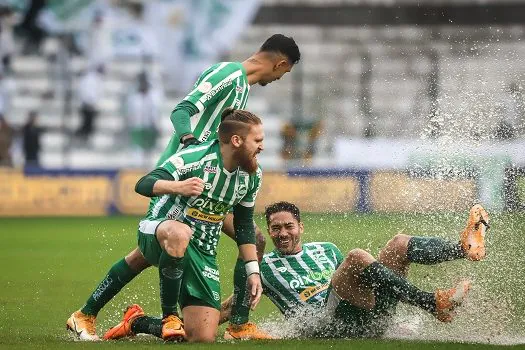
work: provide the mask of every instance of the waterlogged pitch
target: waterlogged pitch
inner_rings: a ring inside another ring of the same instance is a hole
[[[0,248],[3,269],[0,278],[0,348],[90,348],[94,349],[175,346],[209,349],[210,345],[166,345],[154,338],[140,336],[131,341],[91,344],[75,343],[65,330],[65,321],[73,311],[81,307],[87,297],[112,264],[136,245],[136,226],[139,218],[131,217],[90,218],[0,219],[0,230],[3,242]],[[414,266],[410,272],[410,279],[419,286],[428,290],[452,285],[461,278],[469,277],[473,283],[473,289],[466,305],[459,310],[457,319],[451,324],[442,324],[412,307],[399,306],[395,325],[384,340],[288,340],[232,343],[220,342],[210,348],[295,348],[424,349],[486,349],[499,347],[491,344],[525,344],[525,271],[523,267],[525,263],[525,216],[517,214],[492,215],[491,228],[488,233],[488,258],[481,262],[456,261],[435,266]],[[400,231],[413,235],[431,235],[457,240],[466,220],[466,213],[421,215],[335,214],[304,215],[305,241],[333,241],[344,253],[355,247],[367,249],[375,255],[388,239]],[[148,314],[158,315],[160,311],[159,303],[157,269],[151,268],[140,275],[99,314],[97,328],[100,334],[119,320],[124,309],[129,303],[140,303]],[[291,329],[268,300],[264,299],[252,318],[270,332],[292,338]],[[223,298],[232,292],[232,269],[237,254],[234,241],[224,237],[218,247]],[[261,228],[265,226],[261,216],[257,221]],[[486,344],[457,344],[461,341]],[[268,241],[267,251],[273,248]]]

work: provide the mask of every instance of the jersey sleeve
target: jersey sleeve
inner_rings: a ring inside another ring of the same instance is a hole
[[[195,84],[193,90],[183,99],[194,104],[201,113],[207,106],[221,99],[235,89],[234,80],[243,74],[243,73],[238,64],[231,62],[224,62],[217,65],[215,65],[204,71]]]
[[[335,244],[331,244],[332,249],[332,253],[337,263],[337,267],[339,267],[343,261],[344,260],[344,256],[343,255],[339,249]]]
[[[253,207],[255,204],[255,202],[257,195],[262,183],[262,171],[260,167],[259,167],[256,173],[253,177],[253,181],[250,181],[250,186],[246,194],[240,202],[239,204],[245,207]]]
[[[191,149],[184,149],[174,154],[158,167],[168,172],[173,176],[175,180],[181,181],[193,177],[202,165],[201,159],[207,148],[208,145],[196,146]]]

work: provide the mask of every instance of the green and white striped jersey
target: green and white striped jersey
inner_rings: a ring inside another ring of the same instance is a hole
[[[166,160],[160,167],[172,174],[175,180],[183,180],[193,177],[198,177],[204,180],[204,189],[200,196],[187,197],[180,195],[164,195],[152,198],[147,215],[140,225],[145,226],[152,222],[156,222],[166,219],[173,219],[188,224],[193,230],[192,239],[205,254],[215,255],[219,237],[224,218],[231,208],[238,204],[247,207],[253,207],[262,179],[262,172],[260,168],[253,176],[237,167],[236,171],[230,172],[224,168],[219,142],[215,139],[198,145],[189,147],[176,153]],[[143,233],[148,227],[138,227]]]
[[[237,62],[221,62],[210,67],[203,72],[195,84],[193,90],[183,99],[194,104],[200,112],[191,117],[191,129],[194,136],[202,142],[212,139],[217,138],[217,132],[221,119],[221,112],[228,107],[239,109],[244,109],[247,103],[250,87],[248,83],[246,72],[241,63]]]
[[[342,252],[332,243],[324,242],[303,243],[302,251],[294,255],[282,255],[276,250],[264,255],[260,267],[264,292],[284,315],[296,312],[299,307],[308,305],[319,306],[323,304],[333,274],[343,260]]]

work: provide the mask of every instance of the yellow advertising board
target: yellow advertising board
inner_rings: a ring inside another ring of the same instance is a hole
[[[0,171],[0,216],[93,216],[106,215],[113,200],[112,180],[106,176],[77,176],[25,176],[21,171]]]

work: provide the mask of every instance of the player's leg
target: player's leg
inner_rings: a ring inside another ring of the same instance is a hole
[[[161,250],[158,262],[160,285],[160,294],[161,306],[163,314],[163,339],[167,340],[182,341],[185,335],[182,322],[178,316],[177,310],[184,270],[185,254],[192,235],[192,230],[188,225],[174,220],[166,220],[159,224],[155,231],[155,235]]]
[[[143,270],[150,266],[138,248],[132,251],[124,258],[116,262],[110,269],[102,281],[97,286],[81,309],[73,313],[67,321],[67,328],[76,334],[81,340],[97,340],[95,325],[95,320],[98,313],[113,297],[119,293],[121,289]]]
[[[219,310],[215,308],[207,306],[185,306],[182,311],[185,322],[186,340],[190,342],[214,342],[216,337],[220,314]]]
[[[271,337],[269,335],[259,330],[254,324],[249,322],[250,302],[250,296],[247,289],[247,278],[244,261],[238,256],[234,270],[234,287],[230,320],[230,324],[224,336],[228,338],[257,339],[266,339]],[[256,244],[259,261],[263,258],[266,243],[264,235],[254,222],[256,237]],[[233,216],[230,212],[224,219],[222,231],[234,240],[235,234],[233,222]]]

